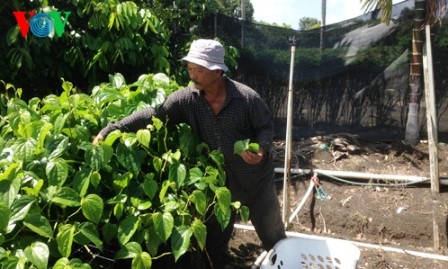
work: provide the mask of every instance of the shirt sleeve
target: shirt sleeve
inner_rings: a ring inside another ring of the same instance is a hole
[[[141,129],[147,128],[148,125],[152,123],[152,118],[155,114],[155,110],[151,107],[150,107],[137,111],[126,117],[125,117],[118,121],[109,124],[99,132],[104,138],[111,132],[115,130],[119,130],[123,132],[136,132]]]
[[[269,153],[272,148],[273,139],[274,135],[274,123],[271,111],[270,110],[267,105],[261,97],[258,94],[254,101],[252,108],[252,124],[255,131],[255,135],[257,143],[262,147],[264,151]]]
[[[183,108],[188,98],[188,92],[187,88],[182,90],[176,91],[170,94],[165,101],[157,110],[155,114],[156,117],[164,122],[168,126],[173,126],[182,122],[186,122],[185,114]]]

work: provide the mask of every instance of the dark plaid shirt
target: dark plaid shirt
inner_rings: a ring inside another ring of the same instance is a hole
[[[274,175],[272,160],[269,153],[271,149],[274,131],[272,115],[266,104],[254,90],[243,84],[225,77],[225,83],[227,94],[225,102],[220,112],[216,116],[205,99],[202,92],[191,86],[173,93],[169,95],[163,105],[155,111],[151,107],[134,113],[129,116],[107,126],[100,132],[104,137],[113,130],[117,129],[127,132],[135,132],[140,129],[145,128],[150,124],[152,115],[162,120],[167,119],[170,124],[187,123],[196,135],[212,149],[220,150],[223,154],[225,159],[225,167],[227,178],[227,185],[231,191],[233,200],[238,200],[244,202],[256,198],[256,193],[264,187],[271,187]],[[259,164],[253,165],[247,164],[239,155],[233,154],[233,145],[237,140],[241,140],[250,138],[252,142],[257,142],[265,151],[265,156]]]

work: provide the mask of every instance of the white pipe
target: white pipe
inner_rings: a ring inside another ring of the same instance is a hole
[[[286,236],[305,238],[311,239],[330,240],[338,240],[342,241],[349,242],[359,247],[369,248],[376,249],[393,252],[404,254],[408,254],[420,257],[439,260],[448,261],[448,256],[430,253],[421,252],[417,251],[409,250],[398,248],[374,244],[364,243],[353,241],[334,238],[330,237],[311,235],[294,232],[286,231]],[[235,224],[234,227],[238,229],[249,230],[255,230],[253,226],[251,225]]]
[[[414,183],[421,183],[429,181],[429,178],[410,176],[383,175],[379,175],[367,173],[350,172],[336,171],[331,171],[316,169],[314,169],[313,172],[318,174],[319,173],[328,175],[331,174],[344,177],[355,177],[365,179],[384,179],[393,180],[410,181]],[[307,191],[303,197],[301,201],[296,208],[292,213],[288,219],[288,224],[292,222],[305,203],[308,198],[312,192],[315,185],[313,181],[311,180]],[[310,170],[296,169],[291,169],[291,173],[302,174],[306,174],[311,172]],[[284,169],[279,168],[275,168],[275,173],[283,173]],[[448,184],[448,180],[441,180],[441,184]],[[285,212],[285,218],[286,219],[287,217]],[[287,228],[287,225],[284,226]]]
[[[362,179],[392,180],[409,182],[412,183],[430,183],[430,178],[421,176],[401,175],[395,175],[379,174],[367,173],[344,171],[338,171],[317,169],[313,169],[312,171],[319,174],[324,175],[329,175],[337,177],[344,177]],[[303,169],[291,169],[291,173],[296,174],[301,174],[303,175],[311,173],[311,170]],[[285,170],[282,168],[274,168],[275,173],[284,173]],[[448,179],[440,179],[440,183],[444,185],[448,185]]]
[[[251,269],[258,269],[263,261],[267,255],[268,253],[267,251],[263,251],[259,256],[256,261],[255,261],[251,267]]]
[[[291,223],[294,219],[294,218],[298,213],[305,203],[308,198],[312,192],[313,189],[315,185],[313,181],[311,179],[310,184],[310,185],[306,193],[297,207],[293,212],[289,218],[289,223]]]

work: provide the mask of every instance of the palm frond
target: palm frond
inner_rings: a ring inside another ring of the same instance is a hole
[[[426,1],[426,13],[425,24],[429,24],[431,26],[441,22],[441,20],[445,15],[447,12],[447,0],[428,0],[430,1]]]
[[[382,13],[381,18],[381,22],[383,22],[387,24],[389,24],[391,18],[392,6],[392,0],[360,0],[362,4],[362,8],[366,13],[368,12],[372,12],[380,10]]]

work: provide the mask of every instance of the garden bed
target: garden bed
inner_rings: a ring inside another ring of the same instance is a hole
[[[316,196],[308,198],[304,206],[298,213],[288,228],[288,232],[349,240],[358,244],[362,254],[357,268],[377,269],[382,268],[448,268],[447,238],[448,197],[445,184],[440,186],[440,194],[432,196],[430,182],[415,184],[404,184],[403,181],[368,179],[343,179],[353,183],[319,175],[322,186],[328,195],[329,200],[318,200]],[[308,169],[313,164],[314,168],[326,171],[339,171],[358,172],[381,175],[394,175],[429,178],[429,165],[428,144],[423,142],[414,147],[408,146],[399,141],[361,141],[355,137],[342,134],[326,137],[319,137],[306,141],[295,142],[293,146],[292,168]],[[231,244],[231,263],[228,268],[250,268],[263,250],[254,231],[236,228]],[[290,204],[292,212],[303,198],[310,183],[310,175],[296,175],[290,186]],[[440,178],[446,178],[448,169],[448,147],[440,142],[438,149]],[[280,141],[276,145],[275,154],[278,167],[283,167],[284,159],[284,143]],[[279,199],[282,203],[283,191],[282,174],[277,174]],[[335,139],[345,145],[345,149],[334,144]],[[347,145],[353,145],[355,150],[347,150]],[[435,248],[435,237],[438,241],[439,248]],[[434,235],[434,227],[438,227],[438,234]]]

